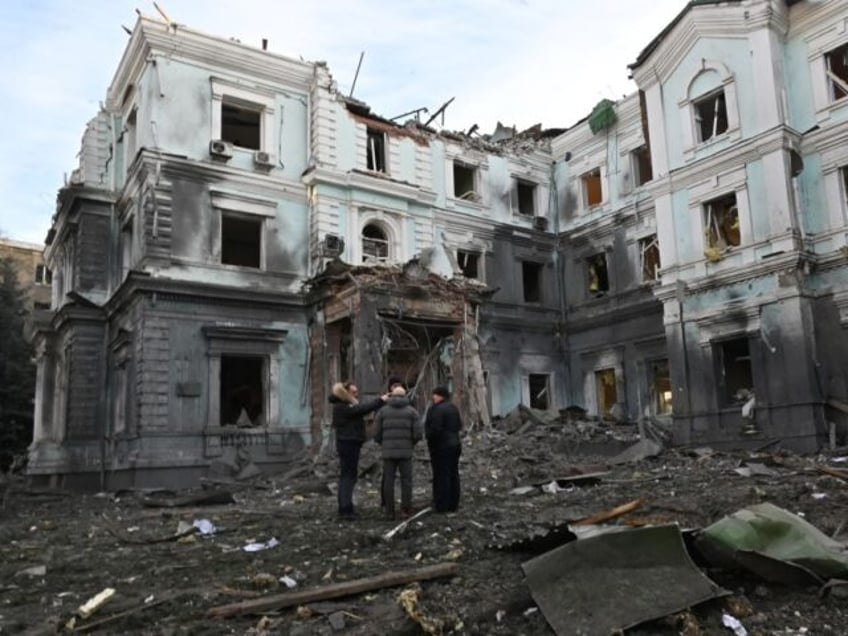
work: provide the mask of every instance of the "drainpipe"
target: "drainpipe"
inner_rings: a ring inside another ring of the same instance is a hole
[[[560,347],[564,354],[565,360],[564,370],[567,399],[568,404],[572,402],[571,368],[569,356],[569,335],[564,276],[559,256],[562,243],[560,231],[560,218],[558,200],[558,191],[555,177],[557,161],[551,161],[550,180],[549,212],[553,219],[553,229],[555,236],[554,250],[552,257],[554,267],[560,315],[560,332],[559,337]]]

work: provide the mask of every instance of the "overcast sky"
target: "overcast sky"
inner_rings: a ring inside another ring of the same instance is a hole
[[[626,69],[642,48],[684,7],[684,0],[619,1],[615,0],[432,0],[425,2],[394,0],[315,0],[311,2],[278,0],[164,0],[158,3],[174,21],[202,31],[258,45],[264,36],[271,51],[312,61],[325,59],[342,90],[348,92],[361,50],[366,53],[354,96],[368,102],[376,113],[389,117],[423,106],[433,111],[450,98],[457,97],[446,113],[445,128],[463,130],[475,123],[489,133],[498,121],[524,128],[540,122],[546,127],[567,127],[586,115],[601,98],[617,99],[635,89]],[[84,125],[97,111],[128,39],[121,26],[134,27],[137,8],[149,15],[157,15],[150,0],[6,0],[0,28],[3,151],[0,155],[0,236],[42,244],[54,212],[56,190],[74,167]]]

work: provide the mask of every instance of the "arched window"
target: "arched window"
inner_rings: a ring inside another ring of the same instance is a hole
[[[383,228],[374,223],[369,223],[362,229],[362,248],[363,262],[373,261],[384,262],[388,260],[390,252],[389,245],[389,241],[386,233]]]

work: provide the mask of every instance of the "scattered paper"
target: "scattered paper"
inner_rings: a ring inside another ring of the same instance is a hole
[[[726,613],[722,616],[722,625],[733,630],[735,636],[748,636],[748,633],[746,629],[738,619]]]
[[[287,575],[280,577],[279,581],[285,585],[289,590],[297,586],[297,581],[291,577]]]
[[[812,497],[817,500],[819,500],[823,499],[827,497],[827,493],[823,493],[815,492],[816,493],[812,493]]]
[[[217,530],[216,526],[208,519],[195,519],[192,525],[195,529],[196,527],[202,536],[214,535]]]
[[[247,552],[256,552],[272,548],[280,544],[280,542],[275,538],[273,537],[266,542],[256,542],[250,543],[244,546],[243,550]]]

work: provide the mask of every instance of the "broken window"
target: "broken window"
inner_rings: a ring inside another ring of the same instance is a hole
[[[480,254],[461,250],[457,250],[457,256],[458,266],[464,277],[472,279],[480,279],[479,263],[480,259]]]
[[[264,375],[265,358],[261,356],[246,356],[222,355],[220,367],[220,410],[222,426],[256,427],[265,425],[265,398]]]
[[[586,260],[588,283],[588,290],[591,295],[599,295],[608,292],[610,288],[606,255],[603,251],[590,257]]]
[[[843,200],[848,206],[848,166],[843,166],[840,170],[841,177],[842,181],[842,192]]]
[[[830,88],[831,100],[835,101],[848,96],[848,42],[825,54],[826,68]]]
[[[367,127],[366,149],[367,169],[371,171],[386,173],[387,171],[385,136],[383,132],[374,128]]]
[[[550,407],[550,378],[549,374],[529,374],[528,379],[530,408],[546,410]]]
[[[255,150],[259,150],[261,146],[260,140],[261,136],[261,107],[257,106],[252,108],[236,104],[223,100],[221,114],[221,139],[239,147]]]
[[[457,161],[453,161],[454,197],[461,199],[475,201],[480,200],[476,190],[476,175],[477,171],[475,167]]]
[[[598,410],[598,415],[602,417],[608,414],[613,407],[617,402],[617,392],[616,373],[614,368],[607,368],[595,371],[595,379]]]
[[[660,256],[657,235],[655,234],[639,240],[639,245],[642,276],[642,282],[649,282],[659,280]]]
[[[536,212],[535,206],[536,184],[519,179],[516,179],[516,198],[517,212],[522,215],[527,216],[534,216]]]
[[[389,254],[389,241],[383,229],[377,225],[372,223],[367,225],[363,228],[362,235],[362,244],[363,262],[374,260],[381,262],[388,260]]]
[[[44,264],[40,264],[36,266],[35,283],[39,284],[48,285],[52,283],[52,273]]]
[[[694,110],[699,142],[704,142],[727,131],[728,127],[727,110],[724,91],[723,89],[694,101]]]
[[[586,209],[603,203],[603,195],[601,175],[601,169],[597,168],[585,174],[581,178],[583,193],[583,202]]]
[[[228,215],[222,215],[221,244],[221,263],[225,264],[256,268],[261,268],[261,244],[262,220]]]
[[[634,183],[637,188],[649,182],[653,179],[652,170],[652,161],[649,146],[643,145],[632,152],[632,157],[634,176]]]
[[[723,397],[725,404],[732,404],[747,401],[753,389],[753,378],[749,340],[746,336],[717,343],[718,354],[720,362],[721,382],[724,388]]]
[[[522,265],[523,298],[525,302],[541,302],[542,298],[542,264],[534,262],[524,261]]]
[[[704,206],[705,222],[705,233],[708,248],[716,250],[723,250],[730,246],[740,246],[740,230],[738,210],[735,193],[731,193],[708,202]]]
[[[668,359],[656,360],[651,363],[651,389],[654,415],[670,415],[672,412],[672,402],[673,394]]]
[[[127,170],[134,160],[137,150],[137,108],[133,108],[126,118],[123,132],[125,171]]]
[[[122,281],[127,275],[132,265],[133,235],[133,218],[129,217],[123,227],[120,234],[120,280]]]

